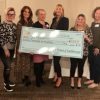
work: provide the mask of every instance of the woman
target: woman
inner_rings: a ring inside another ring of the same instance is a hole
[[[84,45],[83,54],[83,58],[82,59],[76,58],[72,58],[70,59],[71,61],[70,78],[71,76],[71,85],[70,83],[71,88],[75,89],[74,88],[74,77],[77,66],[78,68],[78,79],[77,86],[78,84],[77,88],[80,89],[81,87],[81,83],[83,72],[83,70],[84,64],[88,55],[88,47],[90,43],[91,45],[92,41],[92,35],[90,29],[86,23],[86,19],[84,14],[79,14],[77,17],[76,21],[75,26],[71,28],[71,31],[80,31],[84,32]]]
[[[41,84],[44,84],[43,76],[44,66],[45,61],[48,60],[48,56],[44,55],[34,54],[33,57],[34,66],[32,67],[34,67],[34,71],[36,79],[36,85],[37,87],[41,87]],[[38,21],[34,23],[33,27],[40,28],[48,29],[49,27],[49,25],[46,21],[45,23],[46,13],[44,9],[38,9],[36,12],[36,14]]]
[[[59,3],[56,7],[55,11],[54,12],[54,17],[52,21],[51,28],[51,29],[64,30],[68,30],[69,25],[69,21],[68,18],[64,17],[64,9],[62,5],[60,4]],[[58,56],[53,56],[54,69],[55,73],[54,80],[52,80],[56,83],[55,86],[56,88],[60,87],[62,80],[61,76],[62,78],[61,72],[60,59],[62,57]]]
[[[93,17],[94,21],[94,23],[93,21],[91,25],[91,29],[93,36],[93,45],[89,47],[89,56],[88,56],[90,67],[90,80],[89,80],[86,82],[84,83],[89,85],[88,88],[93,88],[98,87],[98,85],[100,82],[100,7],[98,7],[94,9],[92,17]]]
[[[15,18],[15,12],[14,8],[10,7],[11,8],[8,8],[5,14],[5,21],[2,21],[4,22],[0,24],[0,56],[2,63],[3,61],[4,67],[3,75],[4,79],[4,89],[7,91],[13,91],[12,86],[15,86],[15,84],[10,81],[10,74],[11,64],[13,59],[15,46],[16,40],[16,33],[15,35],[16,31],[16,25],[13,21]]]
[[[31,8],[28,6],[24,6],[21,11],[20,15],[20,19],[17,25],[17,39],[16,54],[16,75],[17,73],[16,78],[18,79],[15,79],[19,82],[21,82],[22,81],[26,87],[27,86],[31,84],[31,82],[29,76],[30,72],[31,64],[30,60],[31,62],[31,55],[27,53],[22,53],[18,52],[20,41],[21,32],[22,26],[32,27],[31,26],[33,25],[32,16],[33,16]]]

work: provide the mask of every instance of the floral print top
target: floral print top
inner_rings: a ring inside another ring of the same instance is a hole
[[[91,31],[91,29],[87,26],[84,28],[85,29],[80,31],[84,31],[85,35],[89,36],[88,37],[91,41],[92,42],[93,41],[93,37]],[[84,39],[84,43],[83,54],[84,56],[88,56],[88,47],[90,44],[85,40]],[[73,27],[69,30],[74,31],[79,31],[74,27]]]

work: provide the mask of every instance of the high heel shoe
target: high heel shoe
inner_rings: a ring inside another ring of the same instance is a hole
[[[78,79],[78,84],[77,89],[81,89],[81,80],[83,79],[79,78]]]
[[[36,77],[36,87],[41,87],[41,85],[40,78],[38,77]]]
[[[71,84],[70,86],[73,90],[74,88],[74,78],[72,76],[71,80]]]
[[[24,76],[23,80],[22,78],[22,82],[27,88],[30,84],[31,86],[31,81],[28,76]]]
[[[80,83],[79,85],[78,83],[77,89],[81,89],[82,88]]]
[[[69,86],[73,89],[76,87],[73,86]]]
[[[81,89],[81,86],[78,86],[77,89]]]
[[[41,76],[40,81],[42,84],[45,84],[45,82]]]
[[[58,77],[56,84],[55,83],[55,88],[60,88],[62,83],[62,79],[59,79]]]

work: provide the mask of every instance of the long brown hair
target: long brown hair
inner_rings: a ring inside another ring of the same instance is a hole
[[[92,14],[92,18],[96,19],[95,18],[95,12],[98,10],[100,10],[100,7],[96,7],[93,11]]]
[[[20,18],[20,22],[23,24],[25,24],[25,22],[24,18],[23,13],[25,10],[26,9],[28,9],[30,14],[29,19],[28,17],[28,22],[32,22],[33,13],[32,12],[31,8],[29,6],[25,6],[21,9]]]

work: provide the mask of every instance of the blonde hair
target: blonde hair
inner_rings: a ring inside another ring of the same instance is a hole
[[[78,28],[77,23],[77,19],[80,17],[82,17],[86,20],[86,18],[84,14],[79,14],[76,19],[74,27],[77,29]],[[84,28],[88,27],[87,26],[86,22],[84,24]]]
[[[56,7],[61,7],[62,9],[62,13],[63,11],[62,16],[64,16],[64,9],[62,5],[63,4],[57,4]],[[53,15],[56,16],[56,13],[54,9]]]
[[[14,15],[15,13],[15,9],[12,7],[7,8],[5,11],[6,16],[7,15],[9,11],[14,11]]]

